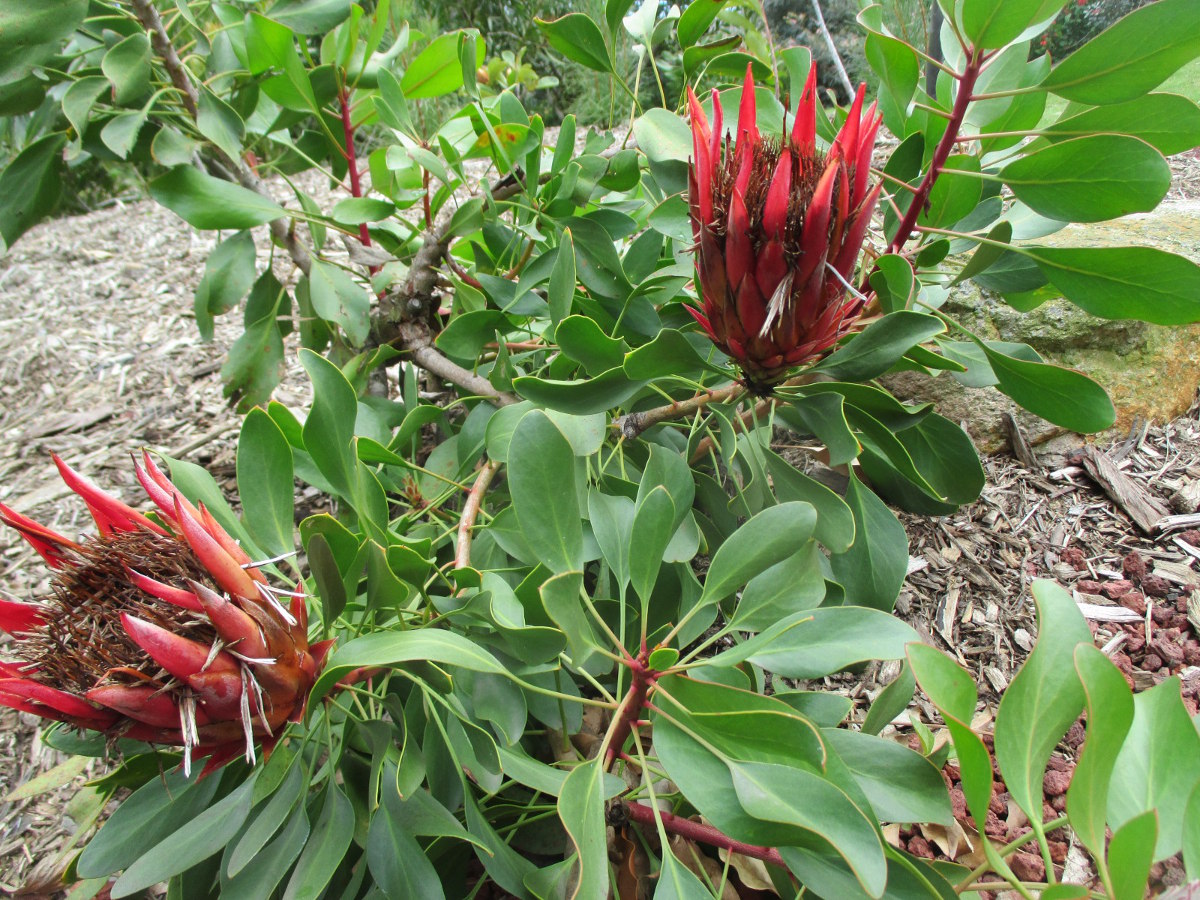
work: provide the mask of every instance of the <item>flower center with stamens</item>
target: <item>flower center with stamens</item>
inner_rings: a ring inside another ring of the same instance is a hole
[[[218,589],[187,544],[170,537],[139,531],[94,537],[72,552],[79,562],[55,572],[49,595],[39,600],[45,610],[44,622],[14,645],[20,660],[36,669],[29,678],[68,691],[82,693],[101,684],[167,683],[171,678],[129,635],[121,623],[121,614],[125,612],[206,645],[217,641],[215,630],[205,617],[150,596],[130,582],[127,567],[161,582],[186,589],[188,578]]]

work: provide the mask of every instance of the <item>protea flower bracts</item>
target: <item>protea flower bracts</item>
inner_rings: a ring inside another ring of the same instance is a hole
[[[202,506],[192,506],[145,453],[135,472],[167,528],[111,496],[54,457],[63,479],[86,502],[100,533],[88,540],[73,541],[0,504],[0,521],[18,530],[55,571],[49,594],[33,604],[0,600],[0,627],[13,636],[14,661],[0,662],[0,704],[109,735],[184,747],[186,770],[194,754],[209,757],[209,771],[242,753],[253,762],[255,741],[270,749],[289,720],[298,720],[331,642],[308,646],[306,608],[301,595],[272,588],[242,549]]]
[[[711,125],[689,88],[689,99],[694,148],[690,177],[690,215],[696,244],[698,279],[704,310],[689,309],[710,338],[740,366],[750,387],[763,390],[785,377],[788,370],[816,359],[854,328],[864,302],[848,289],[881,187],[868,185],[870,161],[880,120],[873,105],[863,114],[864,86],[859,88],[844,125],[827,154],[816,149],[816,71],[814,63],[802,94],[791,134],[780,141],[761,135],[757,129],[754,87],[748,66],[734,145],[724,139],[720,105],[713,91],[714,121]]]

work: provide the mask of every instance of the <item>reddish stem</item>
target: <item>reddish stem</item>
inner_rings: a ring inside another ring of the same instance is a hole
[[[691,840],[720,848],[784,868],[787,867],[777,849],[744,843],[730,838],[712,826],[692,821],[665,811],[655,809],[648,805],[634,802],[625,804],[625,810],[630,820],[642,825],[653,826],[657,820],[661,820],[664,830]]]
[[[363,196],[354,141],[355,128],[352,122],[352,114],[348,95],[344,86],[339,88],[338,95],[341,119],[343,127],[345,146],[344,154],[347,162],[351,193],[353,197],[358,198]],[[359,241],[364,246],[371,246],[372,243],[366,223],[359,223]],[[379,271],[379,266],[370,266],[369,271],[373,275]]]
[[[934,151],[929,170],[914,194],[907,211],[889,247],[889,253],[897,253],[908,240],[920,215],[928,201],[932,188],[955,144],[968,107],[972,99],[972,93],[983,64],[982,52],[973,48],[958,85],[958,91],[946,130]]]
[[[611,767],[613,761],[620,753],[625,742],[641,719],[642,710],[647,706],[648,692],[655,682],[659,673],[649,668],[646,662],[649,652],[647,648],[643,647],[637,658],[627,657],[626,663],[632,675],[632,680],[629,688],[618,709],[608,738],[605,765],[606,770]]]

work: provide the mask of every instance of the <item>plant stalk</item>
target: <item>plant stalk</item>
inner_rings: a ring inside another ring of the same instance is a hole
[[[497,461],[488,461],[480,470],[464,504],[458,527],[454,569],[470,568],[471,531],[480,510],[483,498],[500,465]]]
[[[980,51],[973,49],[958,85],[958,91],[946,130],[934,151],[929,170],[917,189],[888,249],[889,254],[898,252],[910,238],[917,220],[927,204],[933,186],[952,150],[955,145],[969,105],[974,98],[972,93],[981,70],[983,59]]]
[[[656,821],[661,821],[663,828],[668,832],[691,840],[786,868],[785,864],[778,850],[734,840],[712,826],[696,822],[640,803],[625,803],[624,809],[630,820],[643,825],[655,825]]]

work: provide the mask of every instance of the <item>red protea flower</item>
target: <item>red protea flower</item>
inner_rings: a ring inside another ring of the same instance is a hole
[[[734,146],[724,139],[720,106],[713,90],[714,122],[711,127],[690,87],[689,98],[694,151],[689,180],[689,199],[703,312],[688,308],[711,339],[740,366],[750,387],[763,391],[786,376],[787,370],[818,358],[854,327],[863,305],[860,295],[848,289],[881,186],[869,186],[870,161],[879,123],[874,104],[863,114],[865,85],[860,87],[841,130],[827,154],[816,147],[816,68],[813,64],[802,94],[791,135],[779,141],[758,134],[754,88],[748,65]]]
[[[253,763],[256,739],[269,751],[288,722],[298,720],[331,642],[308,646],[306,606],[300,594],[271,587],[240,546],[219,526],[204,506],[192,506],[145,453],[135,472],[167,528],[111,496],[53,456],[64,480],[87,504],[100,534],[76,543],[0,503],[0,521],[18,530],[55,571],[49,593],[32,604],[0,600],[0,627],[15,639],[11,646],[16,659],[0,663],[0,705],[119,737],[184,747],[185,770],[189,771],[193,753],[209,757],[208,772],[242,753]]]

